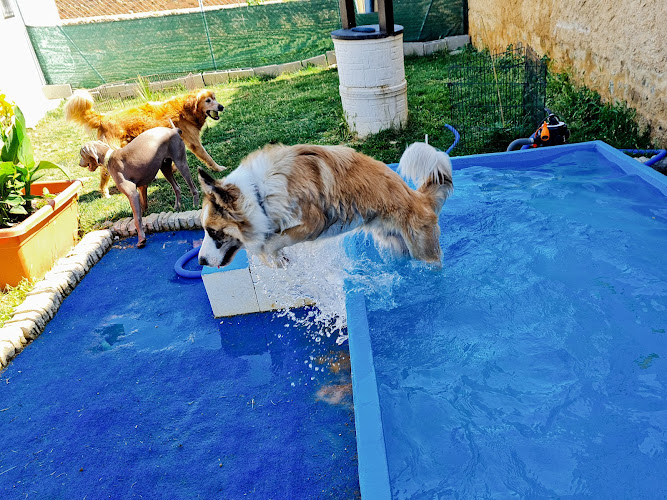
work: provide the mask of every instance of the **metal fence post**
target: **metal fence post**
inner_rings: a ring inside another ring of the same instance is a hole
[[[215,59],[209,32],[206,16],[204,11],[203,0],[198,0],[203,20],[207,39],[214,70],[217,70],[217,67]]]

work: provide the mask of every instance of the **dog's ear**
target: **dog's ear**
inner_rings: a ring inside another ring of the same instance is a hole
[[[199,179],[202,190],[205,194],[209,194],[213,195],[213,191],[216,186],[216,179],[206,172],[203,168],[199,167],[198,170]]]
[[[198,171],[200,183],[203,192],[215,198],[219,205],[233,207],[235,202],[239,195],[239,191],[237,187],[232,185],[224,185],[224,179],[218,181],[199,166]]]
[[[242,211],[239,210],[239,205],[238,201],[241,196],[241,191],[236,185],[224,182],[224,180],[216,180],[200,167],[198,170],[200,183],[203,193],[216,206],[217,210],[227,218],[238,223],[243,223],[244,219]]]
[[[196,94],[188,94],[183,105],[184,110],[188,111],[193,116],[197,114],[198,100]]]
[[[87,155],[88,156],[95,160],[95,162],[99,164],[100,163],[96,148],[93,142],[88,142],[83,145],[80,151],[81,156]]]

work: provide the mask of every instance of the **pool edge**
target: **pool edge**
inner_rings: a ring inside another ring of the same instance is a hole
[[[346,299],[348,342],[351,365],[358,462],[358,470],[361,498],[391,499],[391,493],[386,451],[377,384],[364,295],[359,292],[347,292]]]

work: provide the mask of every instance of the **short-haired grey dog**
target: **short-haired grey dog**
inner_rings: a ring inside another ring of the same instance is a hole
[[[101,141],[90,141],[83,145],[80,152],[81,157],[80,166],[87,168],[92,172],[100,166],[106,166],[119,191],[127,196],[133,212],[138,238],[137,248],[145,247],[146,239],[142,224],[142,211],[147,209],[146,187],[155,177],[160,170],[174,190],[176,198],[174,210],[181,210],[181,191],[173,176],[172,162],[183,176],[193,196],[193,204],[199,206],[199,194],[192,180],[186,158],[186,152],[180,129],[176,128],[156,127],[143,132],[123,148],[113,149],[107,144]]]

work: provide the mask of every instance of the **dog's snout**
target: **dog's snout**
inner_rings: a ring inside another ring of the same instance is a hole
[[[224,106],[220,104],[218,106],[218,111],[222,111],[224,110]]]
[[[208,262],[206,258],[206,257],[200,255],[198,259],[199,265],[206,266],[208,266]]]

